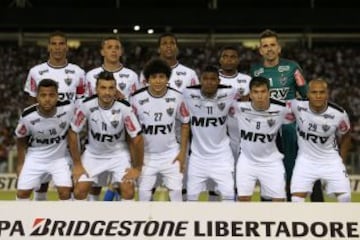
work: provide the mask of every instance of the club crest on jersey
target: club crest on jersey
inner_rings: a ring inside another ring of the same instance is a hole
[[[269,126],[270,127],[274,126],[275,122],[276,121],[272,119],[268,119],[267,122]]]
[[[66,127],[66,122],[61,122],[59,126],[62,130],[63,129]]]
[[[118,84],[119,88],[122,90],[124,90],[126,87],[126,83],[121,82],[121,83]]]
[[[282,86],[285,86],[287,83],[287,77],[283,74],[281,74],[279,81]]]
[[[218,107],[221,111],[224,110],[224,109],[226,105],[226,104],[222,102],[223,103],[218,103]]]
[[[168,108],[166,111],[169,116],[172,116],[174,112],[174,108]]]
[[[322,125],[322,128],[324,132],[327,132],[330,128],[330,126],[328,125]]]
[[[175,84],[178,88],[182,85],[183,81],[179,79],[177,79],[176,81],[175,79]]]
[[[111,121],[111,125],[116,129],[119,124],[119,121],[115,120],[113,121]]]
[[[64,81],[68,86],[70,86],[72,82],[72,79],[70,78],[65,78]]]

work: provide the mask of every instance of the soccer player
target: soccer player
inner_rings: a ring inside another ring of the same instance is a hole
[[[71,159],[68,151],[66,135],[74,112],[74,105],[68,100],[62,101],[58,101],[58,83],[53,80],[46,78],[37,83],[36,95],[37,104],[32,105],[24,110],[19,120],[15,133],[17,137],[17,149],[18,153],[17,172],[18,177],[17,190],[17,200],[29,200],[33,189],[35,189],[41,184],[42,176],[48,174],[51,176],[57,189],[60,200],[69,200],[72,187],[72,183],[70,165]]]
[[[55,80],[58,84],[58,94],[59,100],[69,100],[74,102],[79,98],[83,97],[85,90],[85,72],[77,65],[68,62],[67,59],[68,48],[67,43],[67,36],[62,32],[56,31],[51,33],[48,38],[48,45],[47,47],[49,55],[48,61],[35,66],[31,68],[28,74],[25,85],[24,90],[29,97],[27,102],[31,104],[36,102],[35,98],[37,94],[38,85],[41,80],[47,78]],[[45,176],[39,189],[34,192],[34,200],[46,200],[46,193],[48,188],[48,184],[50,180],[49,176]]]
[[[158,49],[159,57],[168,63],[172,70],[171,75],[168,82],[168,86],[172,88],[177,90],[182,93],[186,87],[199,84],[199,80],[196,72],[192,69],[180,63],[177,58],[179,51],[177,37],[173,33],[167,32],[160,35],[158,39]],[[182,123],[176,120],[176,134],[178,142],[182,141],[178,138],[181,134],[181,127]],[[140,75],[140,80],[143,86],[146,86],[146,80],[142,72]],[[187,171],[184,174],[184,187],[187,176]],[[186,191],[184,188],[184,201]]]
[[[286,59],[280,57],[281,51],[281,47],[279,43],[277,33],[271,30],[267,29],[260,34],[260,40],[259,52],[263,59],[264,60],[251,66],[251,76],[262,76],[268,78],[270,81],[270,96],[275,99],[284,101],[288,101],[296,98],[296,94],[300,94],[302,98],[306,98],[307,85],[303,75],[302,70],[298,64],[294,61]],[[291,201],[290,182],[297,152],[297,140],[296,136],[295,123],[282,126],[280,133],[281,137],[279,139],[278,145],[285,156],[284,159],[285,170],[286,170],[287,201]],[[318,182],[314,191],[313,201],[323,201],[321,186],[321,182]],[[269,197],[262,194],[263,200]]]
[[[191,153],[188,164],[187,197],[188,201],[194,201],[198,200],[199,194],[205,190],[207,180],[210,179],[214,181],[223,201],[234,201],[234,160],[228,139],[226,125],[230,107],[235,103],[236,89],[229,86],[220,85],[219,73],[218,68],[211,66],[207,66],[202,72],[199,85],[189,87],[184,90],[184,98],[190,112],[192,138],[191,145]]]
[[[98,74],[96,85],[96,91],[97,95],[84,99],[78,106],[69,131],[69,142],[70,152],[74,162],[74,167],[73,172],[75,184],[74,195],[77,200],[85,200],[93,183],[98,183],[98,177],[105,172],[109,172],[112,176],[111,183],[117,185],[117,190],[122,194],[122,200],[133,200],[135,192],[135,182],[141,172],[143,161],[143,139],[141,133],[141,128],[129,103],[125,100],[116,100],[116,95],[117,91],[115,78],[111,72],[104,71]],[[78,133],[82,130],[85,125],[88,129],[88,143],[80,160],[80,153],[78,143]],[[130,144],[134,152],[133,164],[131,163],[129,147],[125,139],[124,134],[128,135]]]
[[[276,139],[277,133],[283,124],[293,121],[293,116],[287,107],[285,103],[277,100],[270,99],[270,91],[269,80],[260,76],[251,79],[250,86],[250,97],[251,101],[239,102],[238,103],[234,112],[238,123],[241,153],[238,159],[236,167],[236,181],[238,201],[250,201],[257,181],[259,181],[261,188],[261,193],[269,197],[274,201],[285,201],[286,194],[285,191],[285,171],[283,161],[283,154],[280,153],[276,145]]]
[[[176,90],[167,86],[171,73],[171,68],[163,59],[153,59],[147,63],[144,69],[144,75],[147,80],[148,87],[142,89],[133,94],[130,101],[132,105],[143,129],[144,143],[144,165],[139,180],[139,201],[151,201],[152,190],[155,185],[158,174],[162,177],[162,181],[169,191],[170,201],[182,201],[182,188],[183,174],[185,167],[185,163],[187,156],[187,146],[189,134],[189,113],[185,105],[182,94]],[[176,119],[182,123],[181,128],[180,144],[177,142],[175,134],[175,123]]]
[[[86,95],[89,96],[96,94],[96,81],[97,77],[100,72],[105,71],[112,72],[116,81],[117,90],[117,99],[127,99],[128,101],[130,95],[136,90],[139,84],[138,75],[134,71],[126,67],[119,61],[123,53],[123,48],[121,43],[119,39],[115,37],[111,36],[103,39],[101,43],[101,47],[100,52],[103,59],[103,66],[95,68],[87,72],[86,77],[87,90]],[[109,174],[104,174],[101,178],[99,182],[100,186],[94,186],[91,190],[89,194],[89,200],[99,200],[99,196],[101,192],[101,187],[107,180]],[[106,201],[112,201],[116,195],[116,191],[109,186],[105,194],[104,199]]]
[[[179,51],[178,46],[178,42],[176,36],[172,33],[164,33],[158,37],[158,47],[159,57],[166,61],[172,70],[171,75],[169,81],[169,86],[179,91],[179,92],[183,92],[186,87],[198,84],[199,82],[196,72],[192,69],[182,64],[177,60],[177,56]],[[142,73],[140,79],[143,86],[146,86],[146,79]]]
[[[291,104],[292,110],[296,118],[297,126],[297,133],[299,145],[299,149],[291,182],[292,202],[303,202],[308,193],[311,193],[315,181],[320,179],[325,184],[327,194],[331,195],[335,194],[339,202],[351,202],[351,191],[349,178],[344,163],[349,149],[351,145],[350,125],[348,116],[344,109],[333,103],[328,101],[328,86],[326,81],[322,79],[316,79],[309,82],[308,100],[299,101],[295,99]]]

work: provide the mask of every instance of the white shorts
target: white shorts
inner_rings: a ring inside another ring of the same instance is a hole
[[[49,175],[51,176],[55,186],[64,187],[72,187],[72,183],[71,172],[68,162],[69,161],[67,157],[64,157],[56,159],[52,159],[47,162],[42,162],[26,157],[25,160],[24,165],[18,179],[17,188],[23,190],[38,189],[41,183],[44,176]]]
[[[325,185],[326,193],[329,195],[336,193],[351,193],[350,181],[345,167],[340,156],[335,159],[330,159],[329,161],[323,160],[310,160],[302,156],[298,156],[296,160],[294,169],[291,181],[291,193],[302,192],[311,193],[313,188],[314,182],[320,179]]]
[[[93,182],[100,185],[104,184],[102,179],[104,179],[107,173],[111,174],[111,183],[117,183],[122,182],[122,179],[126,173],[126,169],[131,168],[130,155],[126,153],[119,155],[115,155],[109,158],[97,157],[90,153],[85,150],[82,156],[82,163],[85,169],[89,176],[83,175],[78,179],[81,181]],[[101,180],[101,182],[98,181]]]
[[[157,158],[151,157],[152,158],[147,157],[144,161],[145,163],[142,170],[139,180],[139,190],[149,191],[155,186],[156,180],[158,175],[160,175],[162,182],[168,189],[173,190],[182,190],[182,185],[183,175],[180,171],[179,161],[173,162],[178,153],[177,151],[176,154],[173,154],[166,157]]]
[[[206,188],[207,180],[212,179],[215,183],[215,189],[224,197],[228,199],[230,198],[234,198],[234,164],[233,166],[234,161],[232,152],[230,150],[220,155],[214,156],[210,158],[203,158],[192,155],[190,155],[189,164],[187,184],[187,195],[190,196],[199,195],[203,191],[207,190]]]
[[[259,181],[262,195],[271,198],[285,198],[286,194],[285,189],[285,169],[283,163],[281,159],[274,159],[274,161],[270,162],[261,163],[252,161],[252,160],[247,158],[244,154],[240,154],[240,156],[237,162],[236,172],[236,176],[237,196],[252,196],[255,186],[256,182]]]

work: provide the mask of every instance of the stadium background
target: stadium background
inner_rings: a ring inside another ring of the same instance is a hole
[[[99,53],[99,43],[103,37],[114,34],[119,36],[123,43],[125,51],[122,61],[125,65],[139,72],[146,61],[157,53],[156,44],[158,34],[167,31],[174,32],[178,37],[180,50],[179,59],[182,63],[199,71],[205,65],[209,63],[217,64],[219,48],[226,44],[234,44],[240,46],[241,56],[240,71],[247,73],[252,62],[260,59],[256,48],[258,34],[268,27],[279,32],[283,47],[283,56],[296,60],[300,63],[308,80],[317,77],[324,77],[329,81],[331,88],[331,99],[346,109],[350,116],[353,128],[353,146],[346,163],[350,174],[359,174],[360,170],[360,86],[358,82],[360,75],[360,17],[356,8],[352,5],[352,1],[300,0],[287,1],[283,0],[264,1],[258,0],[161,0],[145,1],[123,0],[79,0],[75,1],[65,0],[2,0],[0,4],[0,157],[0,171],[13,173],[16,155],[12,133],[17,120],[23,98],[23,86],[28,70],[34,65],[47,60],[46,46],[48,33],[55,30],[62,30],[68,34],[70,47],[69,60],[83,67],[86,71],[101,64],[101,57]],[[140,31],[134,31],[134,25],[140,25]],[[151,28],[154,34],[147,33]]]

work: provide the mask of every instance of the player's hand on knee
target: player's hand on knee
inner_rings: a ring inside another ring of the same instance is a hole
[[[139,169],[135,168],[128,168],[127,170],[126,168],[126,173],[122,179],[124,182],[129,181],[133,181],[137,179],[140,176],[140,172],[141,173]]]
[[[74,182],[77,182],[82,175],[85,174],[88,178],[89,176],[88,174],[82,165],[74,165],[73,170],[73,176]]]

